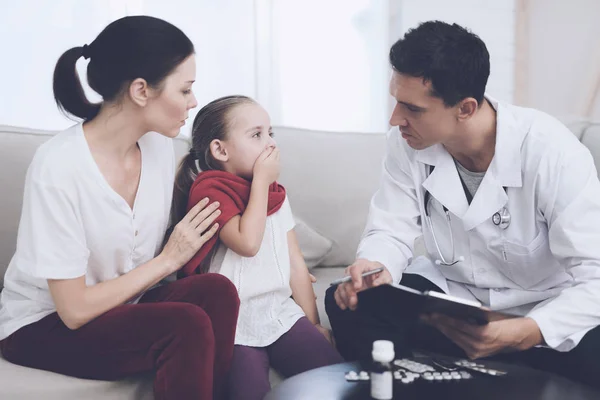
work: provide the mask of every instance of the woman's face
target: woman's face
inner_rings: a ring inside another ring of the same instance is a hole
[[[197,106],[197,101],[192,91],[191,87],[195,80],[196,72],[195,56],[191,55],[178,65],[174,71],[164,79],[161,89],[156,96],[150,100],[145,108],[145,115],[149,130],[157,132],[169,137],[176,137],[184,125],[187,118],[189,110]]]

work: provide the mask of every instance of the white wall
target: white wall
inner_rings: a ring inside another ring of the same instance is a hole
[[[469,29],[480,37],[485,43],[490,54],[491,72],[488,83],[487,92],[499,100],[512,102],[514,97],[515,19],[515,0],[404,0],[400,8],[401,28],[402,33],[424,21],[431,20],[440,20],[451,23],[457,23]]]
[[[389,65],[387,55],[391,44],[388,40],[389,13],[387,0],[274,0],[272,33],[271,37],[274,47],[272,58],[275,70],[270,86],[277,91],[277,101],[268,108],[276,113],[276,118],[282,125],[334,131],[382,132],[387,130],[387,113]]]
[[[600,98],[592,104],[600,73],[600,0],[524,0],[520,11],[523,15],[523,27],[521,39],[525,41],[523,51],[519,58],[519,74],[523,74],[518,90],[518,104],[536,108],[557,116],[589,117],[600,120]]]
[[[195,44],[197,52],[197,79],[194,90],[200,105],[223,95],[238,93],[258,98],[272,112],[273,122],[307,128],[346,131],[385,131],[389,117],[387,83],[390,72],[387,57],[389,46],[410,28],[425,20],[438,19],[462,24],[481,36],[491,53],[492,72],[488,87],[490,93],[503,100],[511,101],[513,97],[514,25],[514,0],[327,0],[326,4],[317,0],[298,2],[294,0],[48,0],[0,0],[0,51],[2,55],[0,89],[0,123],[44,129],[62,129],[73,123],[57,111],[52,94],[52,74],[57,58],[68,48],[91,42],[107,23],[122,16],[143,13],[171,21],[183,30]],[[78,66],[81,76],[85,76],[85,61],[81,59]],[[266,17],[255,19],[262,3]],[[187,133],[197,108],[182,131]]]
[[[195,45],[197,53],[197,77],[194,89],[200,105],[223,95],[236,93],[255,96],[255,82],[253,2],[234,0],[204,1],[188,0],[133,0],[22,0],[16,1],[0,0],[0,52],[2,56],[0,66],[0,124],[24,126],[42,129],[61,129],[69,126],[73,123],[57,111],[52,92],[52,76],[55,64],[60,55],[69,48],[91,42],[109,22],[128,14],[142,13],[172,21],[187,34]],[[77,65],[84,82],[86,61],[82,58]],[[190,126],[197,108],[188,120]],[[181,130],[189,131],[189,125]],[[91,94],[90,99],[98,99]]]

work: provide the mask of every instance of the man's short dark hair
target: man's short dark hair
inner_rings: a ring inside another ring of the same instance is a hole
[[[485,89],[490,71],[489,53],[483,41],[476,35],[457,24],[450,24],[439,21],[429,21],[421,24],[416,28],[411,29],[391,47],[389,56],[392,67],[398,72],[409,76],[422,78],[432,84],[432,95],[442,99],[446,106],[451,107],[467,97],[474,97],[481,105],[483,101]]]

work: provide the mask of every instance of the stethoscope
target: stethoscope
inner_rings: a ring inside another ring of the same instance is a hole
[[[431,233],[434,244],[440,258],[434,262],[438,265],[451,266],[463,261],[464,261],[464,257],[460,256],[456,259],[453,233],[451,225],[451,219],[449,210],[444,206],[442,206],[446,217],[446,221],[450,236],[450,242],[452,250],[452,258],[449,262],[443,255],[436,236],[430,214],[430,210],[431,196],[428,190],[425,190],[424,201],[425,219]],[[497,212],[493,214],[492,219],[493,224],[504,230],[510,226],[511,220],[511,214],[505,206]],[[469,204],[472,202],[472,196],[461,178],[462,185]],[[429,175],[433,172],[435,166],[430,166]],[[503,187],[506,193],[507,188]]]

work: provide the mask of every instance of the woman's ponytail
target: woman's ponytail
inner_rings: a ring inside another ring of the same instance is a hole
[[[66,51],[59,59],[55,67],[53,81],[53,89],[55,101],[60,109],[66,114],[70,114],[86,121],[93,119],[98,113],[100,109],[100,104],[91,103],[86,97],[78,74],[76,68],[76,62],[83,54],[85,47],[75,47]]]
[[[189,38],[178,28],[163,20],[148,16],[127,16],[112,22],[88,45],[72,48],[63,53],[55,66],[53,82],[54,97],[59,108],[67,114],[89,121],[97,115],[103,103],[112,103],[120,100],[133,80],[139,78],[144,79],[150,87],[159,88],[164,80],[183,62],[194,53],[194,47]],[[76,64],[80,56],[90,60],[87,66],[87,80],[88,86],[102,97],[102,103],[91,103],[86,97],[76,68]]]

